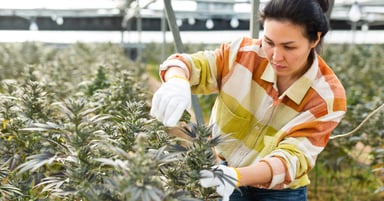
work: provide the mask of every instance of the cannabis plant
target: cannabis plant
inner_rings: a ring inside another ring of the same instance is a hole
[[[159,171],[162,166],[173,165],[180,159],[177,153],[169,153],[165,151],[165,147],[158,149],[151,149],[148,145],[148,136],[144,132],[137,135],[134,145],[134,151],[126,152],[117,147],[110,144],[106,144],[105,147],[116,155],[112,158],[100,158],[96,160],[101,162],[103,166],[109,166],[113,168],[112,171],[105,180],[107,186],[111,192],[115,192],[118,196],[118,200],[141,201],[191,200],[189,196],[188,192],[182,192],[177,189],[169,189],[164,185],[168,179],[162,176]]]
[[[56,103],[57,109],[57,113],[59,117],[57,122],[36,123],[32,126],[28,128],[20,129],[24,132],[40,132],[42,136],[42,146],[39,153],[27,157],[27,161],[18,167],[18,175],[27,172],[44,171],[44,177],[38,182],[34,189],[42,192],[41,196],[46,196],[51,199],[70,199],[68,200],[87,198],[91,200],[98,196],[102,192],[98,185],[101,181],[101,174],[98,170],[98,165],[92,158],[99,157],[100,151],[94,148],[94,141],[104,137],[104,133],[100,126],[109,117],[105,115],[97,115],[97,108],[89,108],[86,100],[82,98],[74,99],[70,98],[63,102]]]
[[[222,136],[219,136],[212,138],[211,127],[192,123],[189,124],[189,125],[183,128],[183,132],[188,136],[188,140],[181,140],[187,144],[175,143],[169,145],[169,149],[172,151],[181,152],[182,160],[178,161],[177,165],[162,167],[162,171],[170,181],[166,184],[175,189],[183,189],[192,193],[197,198],[204,200],[212,200],[217,199],[213,188],[202,188],[198,182],[200,178],[200,170],[210,170],[212,166],[216,165],[216,159],[213,148],[220,143],[225,143],[226,138]]]
[[[20,189],[15,186],[9,179],[11,177],[10,174],[11,174],[8,168],[3,165],[1,165],[0,168],[0,199],[1,201],[6,200],[12,200],[12,199],[23,195],[23,194]]]
[[[1,95],[0,107],[2,124],[0,146],[1,156],[0,165],[3,167],[7,167],[10,173],[5,180],[7,184],[11,184],[24,192],[23,196],[27,197],[31,189],[31,184],[39,182],[42,177],[42,172],[37,171],[30,174],[15,175],[12,171],[26,159],[29,155],[34,154],[41,148],[41,135],[35,132],[26,134],[19,131],[20,129],[31,125],[35,122],[46,121],[52,116],[49,109],[50,102],[50,98],[43,83],[28,79],[21,83],[15,80],[3,80],[1,88],[3,93]]]

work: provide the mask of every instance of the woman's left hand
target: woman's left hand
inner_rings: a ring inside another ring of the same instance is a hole
[[[223,197],[223,201],[229,201],[229,197],[233,192],[239,185],[239,181],[240,179],[236,169],[231,167],[229,167],[222,165],[218,165],[220,166],[215,166],[210,170],[201,170],[200,173],[200,182],[201,186],[206,188],[211,187],[216,187],[216,191],[219,195]]]

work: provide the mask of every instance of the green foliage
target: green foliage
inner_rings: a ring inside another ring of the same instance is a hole
[[[383,147],[384,127],[383,121],[384,117],[384,112],[381,111],[369,119],[360,130],[352,135],[342,138],[338,138],[330,141],[326,149],[319,158],[315,170],[311,172],[313,178],[315,178],[312,186],[315,199],[326,196],[325,200],[339,200],[339,194],[345,195],[342,200],[380,200],[383,198],[377,190],[384,186],[382,177],[377,177],[384,172],[379,169],[384,167],[384,156],[382,151]],[[350,131],[354,128],[371,112],[380,105],[383,105],[384,95],[384,91],[383,82],[384,72],[383,45],[345,45],[329,45],[323,53],[323,57],[336,73],[346,89],[348,108],[347,114],[341,123],[336,129],[333,135],[345,133]],[[364,145],[367,150],[360,149],[358,145]],[[339,186],[334,194],[335,186]]]
[[[103,89],[108,87],[109,85],[106,73],[105,74],[103,66],[99,66],[96,77],[92,84],[88,86],[88,94],[89,96],[93,95],[94,92],[99,89]]]
[[[197,182],[199,169],[210,167],[214,162],[212,148],[218,140],[209,140],[210,129],[203,126],[184,131],[194,137],[189,148],[179,149],[182,142],[178,139],[168,136],[166,128],[149,116],[148,93],[146,78],[141,74],[143,70],[135,64],[131,63],[110,44],[93,45],[77,44],[67,48],[47,53],[47,61],[31,60],[19,61],[18,75],[10,80],[14,72],[5,75],[1,82],[0,117],[2,123],[0,146],[0,180],[0,200],[140,200],[146,201],[197,200],[211,196],[213,191],[202,190]],[[38,44],[22,44],[41,54],[45,53]],[[175,185],[180,179],[189,186]],[[178,179],[166,177],[177,173]],[[102,57],[111,59],[100,61]],[[106,46],[110,52],[106,54]]]
[[[204,200],[212,200],[216,198],[213,189],[206,189],[201,187],[198,183],[200,170],[209,169],[214,165],[215,165],[216,157],[213,152],[213,148],[219,143],[223,143],[226,139],[219,137],[211,138],[211,128],[197,125],[192,123],[190,126],[184,128],[184,132],[189,138],[185,145],[175,144],[171,145],[171,149],[181,153],[183,160],[179,160],[177,164],[172,166],[163,167],[162,170],[169,180],[167,184],[171,187],[177,189],[184,189],[192,192],[195,196],[203,199]],[[180,171],[180,167],[184,167],[183,171]]]

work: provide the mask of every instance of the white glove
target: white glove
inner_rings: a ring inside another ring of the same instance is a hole
[[[191,107],[191,91],[190,86],[188,81],[177,77],[173,77],[175,78],[171,78],[161,85],[161,86],[155,93],[152,100],[152,105],[151,110],[149,114],[156,118],[160,121],[166,126],[175,126],[182,116],[183,112]]]
[[[229,201],[229,197],[238,186],[239,185],[239,181],[240,179],[236,169],[231,167],[229,167],[222,165],[218,165],[220,166],[213,166],[211,170],[201,170],[200,173],[200,184],[201,186],[206,188],[211,187],[216,187],[216,191],[219,195],[223,197],[223,201]]]

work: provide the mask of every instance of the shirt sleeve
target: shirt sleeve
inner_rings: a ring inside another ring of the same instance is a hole
[[[191,54],[175,54],[168,57],[166,61],[161,65],[160,72],[160,77],[163,79],[165,72],[169,66],[178,66],[182,68],[187,71],[186,74],[189,78],[190,83],[192,92],[196,94],[205,94],[216,93],[220,88],[220,84],[224,76],[229,72],[239,50],[239,48],[244,39],[245,38],[239,38],[230,43],[223,43],[220,47],[215,50],[209,50],[201,51]]]
[[[314,115],[309,112],[305,112],[300,115],[289,123],[287,125],[285,129],[289,129],[283,134],[283,138],[279,143],[276,149],[266,156],[262,161],[267,162],[271,168],[273,176],[268,188],[273,188],[275,189],[284,188],[289,185],[291,187],[302,186],[301,182],[305,181],[299,177],[307,176],[307,174],[315,165],[317,157],[324,149],[333,130],[334,130],[345,114],[345,110],[340,110],[331,112],[327,114],[314,119]],[[316,106],[320,108],[324,106]],[[291,183],[293,182],[299,182],[297,183]]]

